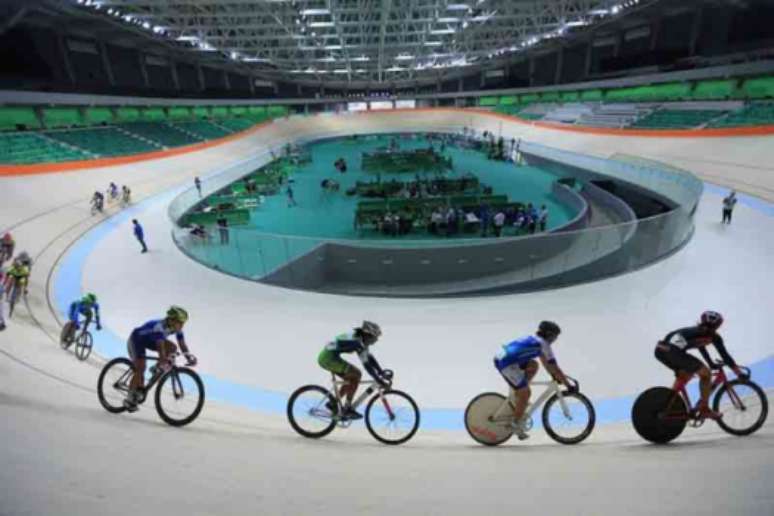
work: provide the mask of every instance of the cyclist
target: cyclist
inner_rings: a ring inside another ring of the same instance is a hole
[[[196,357],[190,353],[185,341],[182,329],[188,318],[188,314],[186,310],[178,306],[173,306],[168,309],[165,319],[151,320],[133,330],[127,342],[128,353],[134,364],[135,373],[130,383],[130,390],[123,404],[129,412],[136,412],[140,392],[144,386],[144,378],[146,363],[146,350],[152,350],[159,353],[158,367],[167,372],[171,367],[170,356],[177,352],[177,346],[166,338],[174,333],[178,344],[182,350],[188,364],[192,366],[196,364]]]
[[[519,439],[523,440],[529,437],[524,428],[524,424],[521,420],[525,412],[530,398],[531,392],[528,384],[538,371],[540,365],[533,359],[538,358],[548,372],[555,380],[564,384],[570,391],[574,389],[563,372],[559,367],[550,346],[556,341],[561,331],[560,327],[555,323],[550,321],[541,321],[536,334],[521,338],[504,345],[494,358],[494,364],[496,368],[513,391],[515,402],[512,406],[514,415],[513,429]]]
[[[694,374],[698,374],[700,379],[700,400],[697,406],[700,417],[718,419],[722,416],[709,408],[708,400],[712,390],[712,382],[710,369],[697,358],[689,354],[687,350],[696,348],[710,367],[712,363],[711,357],[706,349],[706,345],[713,344],[725,364],[729,366],[739,377],[744,374],[725,348],[723,338],[716,332],[725,320],[720,313],[713,311],[706,311],[701,314],[699,323],[695,326],[678,329],[667,334],[657,345],[654,353],[656,359],[674,372],[680,380],[688,382]]]
[[[5,284],[5,272],[0,265],[0,332],[6,329],[4,317],[4,309],[2,301],[4,292]]]
[[[93,208],[100,212],[104,211],[103,210],[104,202],[104,195],[100,191],[96,191],[93,196],[91,202]]]
[[[10,232],[6,232],[0,241],[0,264],[1,264],[8,260],[13,256],[13,252],[15,247],[15,242]]]
[[[108,188],[108,192],[110,195],[110,201],[114,201],[119,198],[118,197],[118,185],[114,183],[111,181],[110,185]]]
[[[85,317],[84,327],[88,328],[93,316],[96,323],[96,328],[99,332],[101,328],[99,309],[96,295],[92,293],[87,293],[82,299],[72,302],[69,309],[69,320],[72,324],[72,335],[79,329],[79,325],[78,320],[80,314]]]
[[[122,189],[122,202],[124,205],[128,205],[131,201],[131,191],[129,187],[123,184]]]
[[[24,288],[24,293],[27,294],[27,286],[30,273],[29,267],[18,261],[14,260],[11,267],[6,272],[6,283],[5,288],[7,295],[7,300],[11,298],[15,284],[20,288]]]
[[[348,333],[338,335],[334,340],[326,345],[318,356],[318,364],[324,369],[342,378],[345,382],[341,387],[339,393],[339,399],[346,399],[343,416],[348,419],[359,419],[363,416],[354,410],[351,405],[362,376],[361,371],[355,366],[342,359],[340,354],[347,353],[357,353],[358,357],[366,370],[376,381],[383,385],[390,384],[391,376],[389,371],[383,370],[368,349],[378,340],[382,333],[380,327],[374,322],[364,321],[361,326]],[[336,407],[328,401],[327,408],[335,412]]]

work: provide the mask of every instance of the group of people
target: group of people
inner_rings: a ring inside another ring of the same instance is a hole
[[[346,160],[342,157],[339,157],[334,163],[334,167],[338,172],[342,174],[347,172],[347,164]]]
[[[513,431],[521,441],[528,438],[528,421],[523,420],[531,395],[529,384],[539,370],[541,364],[555,381],[562,384],[571,392],[577,388],[559,366],[552,347],[563,330],[554,321],[542,321],[534,334],[513,340],[503,345],[493,358],[494,367],[512,391]],[[706,311],[701,314],[697,324],[670,332],[657,343],[653,356],[687,383],[694,374],[700,377],[700,400],[696,408],[700,418],[719,419],[722,415],[709,407],[709,397],[712,391],[711,374],[711,358],[706,348],[710,343],[714,346],[724,363],[741,377],[744,373],[728,352],[718,330],[724,321],[723,316],[715,311]],[[337,395],[344,402],[342,418],[353,420],[363,417],[352,408],[353,399],[362,377],[361,369],[342,359],[343,354],[355,353],[371,377],[380,385],[389,386],[392,380],[392,372],[381,368],[371,352],[372,347],[383,334],[378,324],[370,321],[366,321],[352,331],[339,335],[325,346],[318,356],[318,363],[321,367],[344,380]],[[692,349],[698,349],[706,364],[688,352]],[[329,401],[326,407],[334,414],[338,408]]]
[[[463,228],[467,230],[480,228],[481,237],[488,237],[490,229],[495,237],[503,236],[504,227],[514,227],[518,233],[534,234],[538,230],[542,232],[546,230],[549,212],[544,204],[539,210],[529,202],[526,207],[520,208],[513,207],[493,209],[486,205],[482,205],[477,210],[465,211],[451,206],[447,208],[438,207],[431,213],[428,228],[430,234],[450,236],[460,232]]]
[[[120,201],[123,206],[130,204],[131,200],[131,191],[129,187],[125,185],[121,186],[120,193],[119,192],[119,187],[115,183],[111,182],[107,190],[108,200],[112,202]],[[105,201],[105,196],[101,191],[97,190],[93,195],[91,200],[92,212],[95,213],[97,212],[102,213],[104,209]]]
[[[10,232],[6,232],[0,240],[0,331],[5,330],[6,326],[5,322],[3,302],[11,300],[15,290],[19,289],[16,295],[20,293],[27,294],[32,266],[32,259],[26,251],[22,251],[14,256],[16,244],[15,240]],[[9,266],[5,266],[7,262],[11,262]]]

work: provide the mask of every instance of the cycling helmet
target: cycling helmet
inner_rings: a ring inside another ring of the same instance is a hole
[[[364,321],[361,326],[360,330],[363,334],[368,335],[376,339],[382,335],[382,332],[378,324],[370,321]]]
[[[23,264],[30,265],[32,264],[32,260],[28,253],[26,251],[22,251],[16,256],[15,260]]]
[[[551,321],[542,321],[539,325],[538,329],[537,334],[545,338],[554,338],[558,337],[561,332],[560,327],[555,323]]]
[[[188,319],[188,314],[186,310],[181,307],[177,306],[171,306],[167,312],[166,317],[169,319],[185,323]]]
[[[711,328],[716,331],[722,324],[724,320],[722,315],[720,313],[713,311],[706,311],[701,314],[700,320],[700,324]]]
[[[83,298],[83,302],[85,302],[89,304],[95,304],[97,301],[97,297],[95,294],[91,293],[87,293]]]

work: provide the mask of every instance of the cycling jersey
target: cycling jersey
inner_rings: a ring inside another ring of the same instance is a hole
[[[30,269],[26,266],[13,266],[8,270],[6,274],[11,277],[17,280],[26,279],[30,274]]]
[[[93,308],[97,325],[100,325],[99,307],[98,303],[91,304],[81,301],[77,301],[70,304],[69,319],[72,323],[77,323],[78,314],[84,315],[89,321],[91,317],[91,310]]]
[[[344,353],[356,353],[361,362],[370,375],[377,379],[382,376],[382,369],[376,360],[370,353],[368,348],[354,332],[339,335],[331,342],[326,345],[321,354],[322,358],[321,362],[326,362],[324,354],[337,361],[340,360],[340,355]]]
[[[713,344],[721,357],[724,363],[732,367],[737,365],[726,349],[722,337],[717,333],[702,326],[694,326],[680,329],[671,332],[665,336],[662,342],[685,352],[691,349],[698,349],[707,364],[712,364],[712,360],[706,348],[707,345]]]
[[[501,370],[515,364],[522,368],[531,360],[541,355],[549,363],[557,363],[549,343],[539,336],[531,335],[511,342],[502,346],[501,350],[496,354],[494,359],[496,369]]]
[[[174,333],[179,344],[185,339],[182,331],[178,332],[171,328],[166,327],[163,319],[160,320],[152,320],[147,322],[141,326],[134,329],[131,334],[130,339],[135,345],[135,346],[154,350],[157,350],[158,342],[165,339]]]

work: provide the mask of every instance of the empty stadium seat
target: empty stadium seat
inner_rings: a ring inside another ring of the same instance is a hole
[[[87,153],[78,149],[74,149],[54,140],[47,138],[40,133],[22,132],[14,132],[10,133],[0,133],[0,163],[25,165],[23,164],[49,163],[75,160],[88,159],[92,157]]]
[[[194,118],[199,119],[206,119],[210,117],[209,108],[205,106],[198,106],[194,107],[192,111]]]
[[[691,97],[696,100],[719,100],[732,98],[733,97],[737,80],[733,79],[727,80],[708,80],[698,82],[695,86]]]
[[[33,107],[8,107],[0,107],[0,131],[24,129],[39,129],[41,126]]]
[[[678,110],[662,109],[653,112],[638,120],[629,127],[633,128],[656,129],[680,129],[697,128],[726,113],[721,110]]]
[[[236,132],[245,130],[253,126],[254,122],[248,118],[232,118],[219,121],[219,125],[224,126],[229,129]]]
[[[113,114],[110,108],[102,107],[89,107],[84,110],[84,120],[87,125],[111,124],[113,121]]]
[[[172,126],[193,134],[203,139],[209,139],[220,138],[229,134],[231,134],[231,132],[213,123],[206,121],[191,121],[189,122],[178,122],[170,124]]]
[[[518,96],[514,95],[510,95],[512,96],[501,96],[499,100],[499,104],[505,106],[509,106],[516,105],[519,103],[518,98]]]
[[[129,135],[112,126],[103,128],[81,129],[48,132],[44,133],[48,138],[60,141],[87,151],[98,157],[109,157],[134,154],[158,150],[159,146]]]
[[[774,103],[752,103],[740,110],[728,114],[725,118],[714,121],[710,124],[710,127],[727,127],[746,126],[769,125],[774,125]]]
[[[750,99],[770,98],[774,98],[774,77],[761,77],[744,80],[741,90],[746,97]]]
[[[481,97],[479,100],[479,106],[494,106],[498,105],[499,101],[499,98],[494,96],[490,96],[492,97]]]
[[[116,111],[116,121],[121,123],[138,121],[140,118],[140,112],[138,108],[130,107],[119,107]]]
[[[211,109],[211,116],[214,118],[225,118],[229,117],[228,108],[224,106],[213,106]]]
[[[168,109],[168,114],[169,120],[190,120],[192,117],[191,110],[187,107],[172,107]]]
[[[165,121],[167,117],[163,109],[164,108],[154,107],[143,109],[140,114],[140,120],[152,122],[156,122]]]
[[[62,128],[80,126],[84,124],[81,114],[78,108],[70,107],[56,107],[52,108],[43,108],[43,117],[44,125],[48,128]]]
[[[121,124],[121,128],[133,134],[170,148],[200,142],[202,138],[175,128],[165,123],[159,122],[133,122],[135,123]]]

